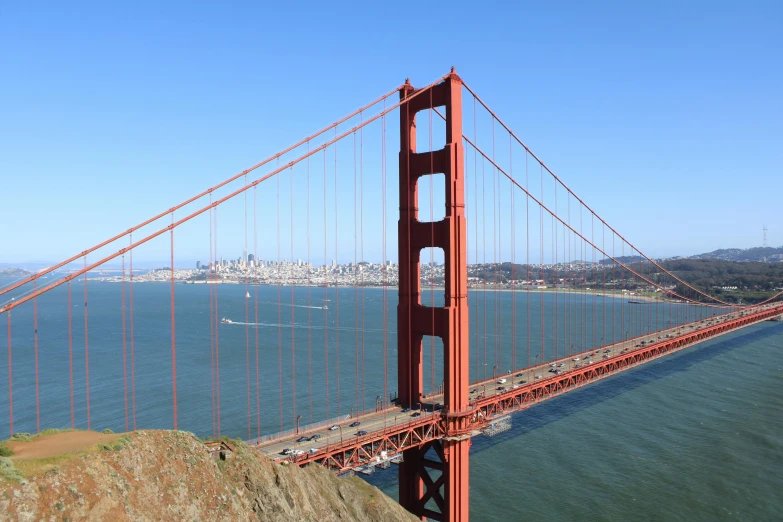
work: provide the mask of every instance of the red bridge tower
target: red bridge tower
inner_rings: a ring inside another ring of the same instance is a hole
[[[398,360],[398,392],[401,405],[413,407],[422,401],[422,343],[424,335],[441,337],[444,348],[444,402],[443,415],[448,436],[419,448],[406,450],[400,468],[400,503],[417,516],[452,522],[468,520],[469,447],[471,442],[454,414],[468,409],[469,368],[466,224],[464,202],[464,155],[462,141],[462,81],[453,70],[443,81],[400,105],[401,151],[399,161],[400,192],[399,249]],[[420,264],[421,249],[435,247],[443,249],[445,266],[445,306],[440,309],[421,305]],[[418,218],[418,181],[424,176],[443,172],[445,180],[445,217],[442,221],[422,223]],[[446,126],[446,144],[442,150],[416,152],[416,114],[420,111],[445,106]],[[400,93],[401,100],[407,100],[415,90],[407,81]]]

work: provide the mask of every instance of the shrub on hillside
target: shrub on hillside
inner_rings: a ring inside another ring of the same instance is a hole
[[[0,457],[9,457],[13,455],[13,451],[9,448],[5,442],[0,442]]]

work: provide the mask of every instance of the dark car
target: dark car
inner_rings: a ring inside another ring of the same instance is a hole
[[[308,437],[304,436],[301,437],[296,440],[297,444],[298,443],[304,442],[310,440]]]
[[[360,425],[360,422],[357,421],[352,423],[348,426],[352,427],[356,427]]]
[[[417,417],[421,415],[421,413],[417,411],[418,412],[414,412],[411,416],[412,417]]]
[[[357,432],[357,436],[362,436],[367,435],[368,432],[364,430],[361,430]]]
[[[406,413],[410,411],[410,408],[403,408],[402,411],[402,413]]]
[[[321,437],[321,435],[319,434],[314,434],[307,440],[312,441],[316,441],[320,439]]]
[[[516,377],[522,377],[523,375],[523,373],[518,373],[517,372]]]
[[[504,387],[500,386],[495,389],[498,391],[503,391],[504,389]]]

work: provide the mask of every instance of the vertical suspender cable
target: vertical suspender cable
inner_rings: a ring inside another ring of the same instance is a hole
[[[531,286],[530,255],[530,235],[529,212],[529,204],[530,200],[529,195],[529,155],[526,150],[525,155],[525,185],[526,193],[525,197],[526,209],[526,214],[525,218],[526,224],[526,286],[527,324],[526,328],[527,332],[527,360],[526,367],[531,367],[531,338],[532,340],[530,315],[531,313],[530,292]]]
[[[365,302],[364,279],[364,272],[362,268],[361,275],[361,372],[361,384],[362,388],[361,395],[362,402],[361,407],[363,412],[365,409],[365,401],[366,397],[365,384]],[[360,258],[362,263],[364,263],[363,236],[363,124],[359,131],[359,190],[360,220]],[[360,122],[363,122],[363,112],[360,112]]]
[[[243,260],[244,284],[246,292],[244,301],[245,315],[245,343],[246,361],[245,365],[246,383],[246,399],[247,437],[249,441],[251,437],[251,400],[250,367],[249,310],[250,302],[248,276],[249,265],[248,254],[248,225],[247,218],[248,214],[247,197],[247,191],[243,192],[244,206],[244,241]],[[247,174],[244,177],[244,183],[247,187]]]
[[[214,309],[215,313],[215,376],[217,413],[216,417],[217,425],[217,436],[221,437],[221,396],[220,373],[219,342],[220,325],[219,316],[219,284],[215,284],[214,287],[215,305]],[[217,264],[218,262],[218,206],[214,206],[214,238],[215,258]],[[219,277],[215,282],[219,283]]]
[[[123,381],[124,401],[125,423],[125,432],[129,431],[128,389],[127,368],[127,346],[126,323],[126,308],[125,285],[125,257],[123,254],[122,259],[121,302],[122,301],[121,309],[122,317],[123,361]]]
[[[254,287],[254,292],[255,352],[255,392],[257,437],[261,437],[260,418],[260,393],[259,370],[259,337],[258,304],[258,283]],[[258,254],[258,238],[257,215],[257,186],[253,186],[253,223],[254,245],[254,264],[253,269],[257,279],[259,263]]]
[[[171,245],[171,335],[172,393],[173,415],[173,422],[174,430],[178,429],[177,393],[176,362],[176,339],[175,316],[175,286],[174,251],[174,214],[172,211],[172,226],[170,235]]]
[[[210,369],[211,391],[212,420],[213,430],[213,437],[217,438],[216,408],[215,391],[215,349],[214,345],[215,333],[214,299],[213,284],[214,280],[212,274],[213,271],[217,272],[216,262],[213,261],[213,250],[214,246],[212,233],[213,223],[212,195],[210,193],[210,209],[208,218],[209,222],[209,264],[207,272],[206,281],[209,288],[209,301],[210,307],[209,318],[210,340]]]
[[[516,353],[516,318],[517,292],[517,284],[515,268],[516,268],[516,256],[515,213],[515,208],[514,189],[513,184],[509,183],[511,216],[511,226],[510,230],[511,236],[511,278],[513,283],[512,292],[512,357],[511,368],[517,370]],[[513,178],[513,143],[509,135],[509,172]]]
[[[291,301],[291,371],[292,401],[293,419],[298,429],[299,425],[297,412],[296,377],[295,354],[295,306],[294,297],[295,286],[292,280],[290,289]],[[294,257],[294,235],[293,230],[294,226],[293,217],[294,171],[293,166],[290,169],[290,185],[289,189],[290,195],[290,243],[291,263],[292,267],[295,266]]]
[[[282,318],[281,313],[281,272],[280,267],[281,263],[280,250],[281,246],[280,227],[280,176],[276,176],[276,181],[277,195],[276,202],[277,220],[276,224],[277,240],[277,260],[276,264],[277,280],[277,316],[278,346],[278,360],[279,404],[279,428],[282,433],[283,430],[283,394],[282,371],[282,329],[281,322]]]
[[[12,360],[12,356],[11,313],[10,310],[7,314],[7,346],[8,368],[8,381],[9,403],[9,437],[14,434],[13,413],[13,381]]]
[[[383,264],[382,271],[382,289],[383,325],[384,334],[383,343],[384,377],[384,386],[383,405],[389,400],[388,379],[388,336],[389,332],[388,327],[388,277],[387,248],[387,234],[386,221],[387,217],[386,200],[387,181],[386,164],[386,116],[382,116],[381,148],[382,200],[381,204],[382,214],[382,260]],[[386,101],[384,97],[384,113],[386,108]]]
[[[328,281],[327,236],[327,169],[326,165],[327,157],[327,149],[325,148],[323,152],[323,216],[324,238],[324,277],[325,281],[324,288],[324,304],[328,299]],[[325,418],[329,419],[329,333],[328,310],[325,306],[324,311],[324,343],[325,373]]]
[[[477,269],[479,265],[478,216],[478,187],[477,183],[478,177],[478,168],[477,161],[478,153],[475,147],[473,148],[474,164],[473,178],[474,182],[474,226],[473,224],[475,238],[474,242],[475,246],[475,253],[474,262]],[[481,377],[479,323],[480,316],[479,312],[480,304],[479,293],[474,291],[475,297],[476,320],[475,323],[476,367],[476,378],[478,381]],[[477,124],[476,101],[474,96],[473,103],[473,109],[474,143],[477,143]]]
[[[308,382],[309,388],[308,392],[309,398],[309,424],[313,424],[313,401],[312,378],[312,326],[311,291],[311,240],[310,217],[310,158],[308,156],[306,170],[306,200],[307,204],[306,217],[307,257],[307,278],[308,334],[307,342],[308,350]],[[310,149],[310,143],[308,140],[307,145],[308,153]]]
[[[130,323],[131,357],[131,398],[133,426],[134,432],[137,426],[136,415],[135,371],[135,326],[134,315],[133,292],[133,249],[131,248],[129,254],[129,319]],[[133,243],[133,237],[131,232],[129,239],[131,246]],[[71,387],[72,405],[73,407],[73,384]],[[70,285],[69,290],[70,293]]]
[[[358,240],[357,197],[357,185],[358,181],[357,172],[357,133],[353,132],[353,161],[354,181],[353,185],[354,191],[354,200],[353,204],[354,216],[354,261],[353,265],[354,297],[354,333],[355,355],[355,406],[355,411],[358,415],[359,409],[359,316],[358,293],[358,271],[359,269],[357,256],[358,246]]]
[[[87,272],[83,273],[84,291],[84,319],[85,359],[85,373],[87,422],[87,429],[91,430],[90,401],[89,370],[89,342],[88,319],[88,305],[87,282]],[[87,265],[86,255],[84,258],[84,264],[85,270]]]
[[[67,289],[68,313],[68,330],[69,362],[69,380],[70,402],[71,424],[71,429],[75,429],[75,404],[74,391],[73,368],[73,339],[72,316],[72,297],[71,284],[69,280]]]
[[[336,364],[335,368],[336,378],[336,404],[337,414],[339,417],[340,411],[340,368],[339,345],[339,297],[338,274],[336,270],[334,274],[335,278],[335,358]],[[339,260],[338,243],[338,232],[339,228],[338,219],[338,192],[338,143],[334,144],[334,179],[335,201],[335,261]],[[335,136],[338,134],[335,128]]]
[[[34,339],[34,353],[35,375],[35,391],[36,413],[36,429],[39,434],[41,430],[40,421],[40,405],[39,382],[38,332],[38,322],[37,297],[33,299]],[[37,287],[37,279],[34,282],[34,292]]]

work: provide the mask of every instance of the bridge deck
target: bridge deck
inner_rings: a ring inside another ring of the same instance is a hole
[[[275,460],[288,460],[300,465],[312,462],[318,462],[337,470],[349,469],[363,464],[386,461],[405,449],[447,436],[471,436],[477,434],[493,419],[528,407],[533,404],[682,349],[783,314],[783,305],[771,304],[745,312],[735,312],[686,324],[599,348],[592,349],[564,358],[521,369],[472,384],[470,388],[471,402],[469,410],[458,414],[470,418],[470,428],[459,434],[446,434],[442,411],[437,406],[442,404],[442,395],[429,396],[423,403],[421,411],[404,412],[398,406],[368,413],[337,423],[338,430],[315,429],[250,443]],[[297,443],[298,438],[317,434],[321,435],[320,440]],[[288,448],[305,452],[297,456],[284,456],[282,452]],[[550,372],[553,363],[560,374]],[[366,435],[358,436],[358,430],[367,431]],[[359,427],[349,427],[354,422],[360,422]],[[502,377],[506,383],[497,383]]]

